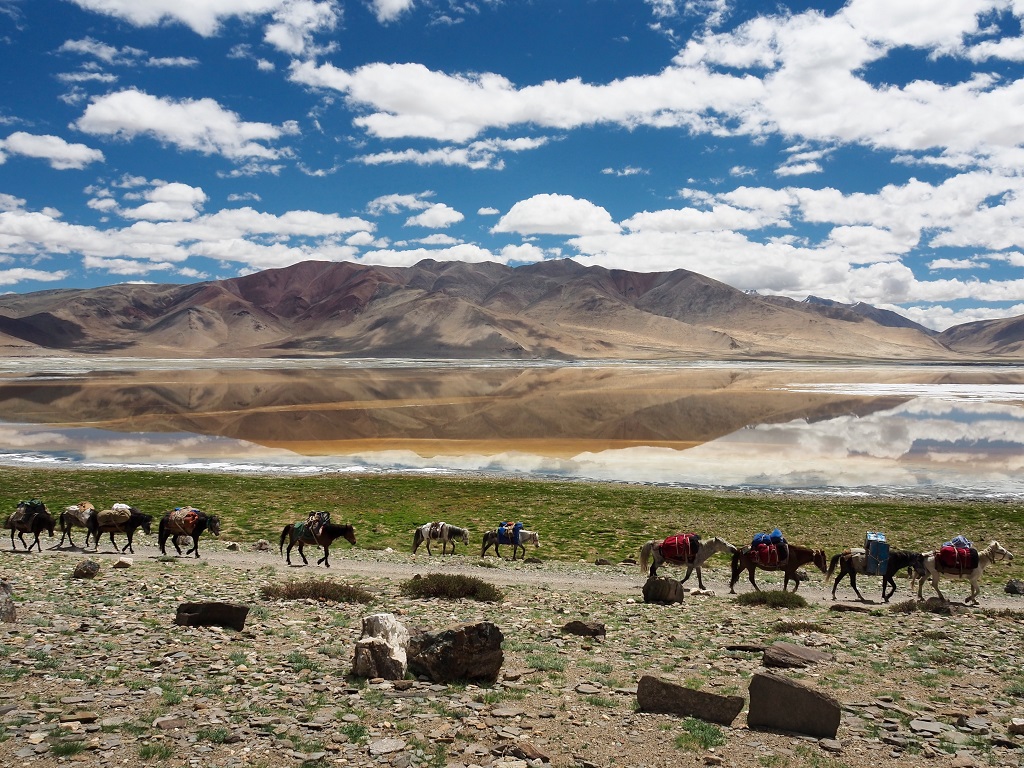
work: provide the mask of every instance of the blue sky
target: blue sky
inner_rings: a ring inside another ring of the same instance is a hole
[[[802,298],[811,295],[890,308],[937,330],[971,320],[1024,315],[1024,0],[853,0],[847,3],[737,3],[730,0],[503,0],[0,0],[0,290],[19,292],[129,282],[176,283],[225,278],[312,259],[406,266],[425,258],[521,264],[556,258],[636,271],[693,270],[745,290]]]

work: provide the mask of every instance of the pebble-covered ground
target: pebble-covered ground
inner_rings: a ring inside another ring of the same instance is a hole
[[[487,563],[460,555],[454,558],[335,548],[331,568],[285,568],[278,552],[227,552],[223,543],[203,541],[203,559],[161,559],[144,536],[128,568],[116,568],[111,547],[101,547],[100,556],[78,552],[0,553],[0,575],[13,586],[18,621],[0,625],[0,766],[193,766],[203,768],[246,766],[545,766],[733,766],[748,768],[907,766],[1024,766],[1024,738],[1013,721],[1024,717],[1024,601],[987,584],[979,607],[949,617],[925,611],[895,612],[875,601],[868,613],[831,611],[820,572],[800,587],[810,607],[788,610],[741,606],[728,593],[727,560],[717,556],[703,576],[715,594],[688,596],[682,605],[644,605],[638,568],[626,565]],[[835,741],[747,729],[744,712],[728,727],[636,710],[637,681],[650,674],[715,693],[745,695],[752,673],[763,669],[760,653],[730,646],[762,646],[780,639],[830,652],[834,660],[784,674],[836,697],[844,711]],[[410,628],[438,629],[456,622],[493,621],[505,636],[503,674],[494,686],[439,685],[424,681],[375,682],[351,677],[353,650],[364,614],[392,612]],[[399,587],[414,572],[455,569],[502,586],[504,603],[409,599]],[[259,590],[265,583],[325,577],[371,590],[376,598],[369,605],[263,600]],[[209,600],[251,605],[244,631],[174,625],[178,603]],[[605,624],[604,640],[565,634],[560,627],[574,619]],[[102,563],[93,580],[68,578],[84,557]],[[877,601],[877,583],[862,578],[861,591]],[[946,584],[957,599],[966,594],[965,584]],[[772,574],[758,577],[765,588],[779,588]],[[893,604],[909,597],[903,580]]]

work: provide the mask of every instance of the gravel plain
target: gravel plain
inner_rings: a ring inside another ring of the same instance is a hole
[[[0,554],[0,575],[12,587],[18,620],[0,625],[0,765],[233,768],[237,766],[569,766],[735,766],[739,768],[866,768],[870,766],[1022,766],[1024,713],[1024,599],[1007,595],[991,580],[983,588],[980,606],[945,615],[921,610],[895,612],[880,602],[877,579],[859,581],[868,603],[857,603],[847,584],[838,593],[868,612],[836,611],[820,572],[799,587],[809,607],[785,610],[740,605],[728,592],[728,560],[717,555],[704,571],[709,594],[690,594],[681,605],[643,604],[643,573],[629,564],[480,561],[472,551],[449,557],[332,547],[332,567],[287,567],[278,552],[203,538],[201,558],[159,558],[154,537],[139,536],[128,568],[114,568],[119,557],[106,541],[97,554],[69,550]],[[829,652],[832,661],[781,673],[837,698],[844,711],[835,741],[747,728],[744,711],[730,727],[636,710],[637,681],[651,674],[710,692],[744,696],[753,673],[764,669],[760,653],[736,648],[765,646],[779,639]],[[458,622],[493,621],[504,634],[505,662],[494,686],[438,685],[423,680],[369,681],[351,677],[353,651],[365,614],[391,612],[410,628],[438,629]],[[467,573],[499,586],[506,593],[503,603],[409,599],[400,593],[402,581],[429,572]],[[270,582],[323,577],[366,588],[376,596],[370,604],[264,600],[259,589]],[[181,627],[172,623],[179,603],[211,599],[250,605],[245,630]],[[605,624],[604,639],[566,634],[561,627],[573,619]],[[70,579],[74,566],[87,557],[102,565],[93,580]],[[764,589],[782,586],[773,573],[757,576]],[[966,585],[945,582],[955,600],[967,595]],[[906,580],[900,580],[894,606],[909,598]],[[744,577],[736,589],[751,591]]]

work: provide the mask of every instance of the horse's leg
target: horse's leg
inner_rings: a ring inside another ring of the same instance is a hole
[[[971,587],[971,593],[965,601],[965,604],[972,604],[977,605],[978,603],[977,597],[980,592],[980,586],[978,582],[978,578],[972,576],[969,580]]]
[[[699,588],[702,592],[706,590],[702,580],[702,568],[698,566],[695,568],[697,575]]]
[[[286,554],[286,561],[287,565],[291,565],[290,557],[290,553],[294,545],[294,540],[290,540],[289,543]]]
[[[862,602],[864,602],[864,598],[859,591],[856,582],[856,570],[851,568],[850,575],[850,582],[852,587],[858,598]]]
[[[193,547],[186,551],[186,555],[191,552],[195,554],[195,558],[199,558],[198,544],[199,536],[198,534],[193,534]]]
[[[330,568],[329,561],[329,549],[327,545],[323,546],[324,552],[324,557],[318,560],[317,563],[318,565],[323,563],[325,567]]]
[[[748,580],[753,586],[756,591],[761,591],[757,585],[755,579],[755,566],[752,564],[748,566]]]
[[[941,577],[939,572],[937,570],[932,577],[932,585],[939,597],[943,602],[948,602],[948,599],[944,596],[939,587],[939,582]]]
[[[300,539],[298,542],[298,551],[305,565],[308,565],[308,560],[304,553],[304,542]]]

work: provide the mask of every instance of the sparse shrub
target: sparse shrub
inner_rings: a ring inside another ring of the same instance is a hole
[[[79,741],[60,741],[50,745],[50,753],[58,757],[67,757],[79,754],[85,750],[85,745]]]
[[[290,581],[283,584],[269,584],[261,587],[261,594],[264,599],[296,600],[309,599],[327,602],[368,603],[374,599],[373,594],[361,587],[319,579],[309,579],[304,581]]]
[[[435,573],[422,577],[418,576],[402,584],[400,590],[404,596],[420,598],[441,598],[452,599],[469,598],[484,602],[501,602],[505,595],[496,587],[475,577],[458,574],[439,574]]]
[[[141,759],[146,760],[154,759],[159,760],[166,760],[172,757],[174,753],[174,749],[171,745],[162,743],[148,743],[140,746],[139,751],[139,755]]]
[[[822,632],[826,630],[822,625],[816,622],[800,621],[778,621],[775,626],[775,631],[779,633],[808,632]]]
[[[685,732],[676,737],[675,744],[678,749],[695,750],[699,748],[707,749],[725,744],[725,738],[720,728],[710,723],[694,718],[687,718],[683,721],[682,726]]]
[[[746,606],[764,606],[772,608],[800,608],[807,607],[807,602],[802,596],[793,592],[778,590],[765,590],[745,593],[738,595],[736,599],[739,604]]]

